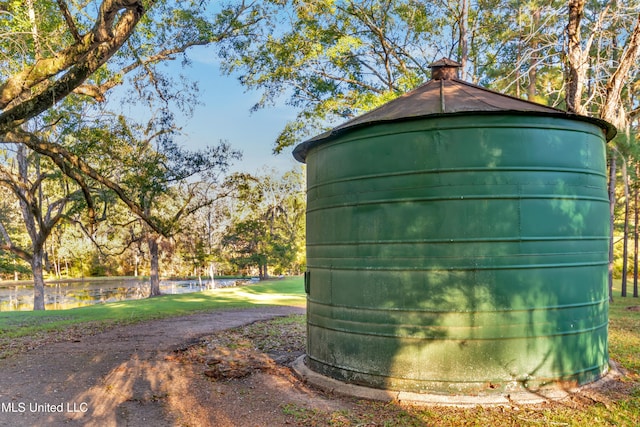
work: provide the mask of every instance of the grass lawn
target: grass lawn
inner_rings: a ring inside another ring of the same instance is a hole
[[[0,358],[46,342],[65,340],[84,333],[98,332],[116,324],[130,324],[147,320],[178,316],[207,311],[246,308],[264,305],[290,305],[305,306],[305,300],[303,278],[290,278],[281,280],[267,281],[256,285],[225,288],[188,294],[167,295],[151,298],[93,305],[64,310],[0,312]]]

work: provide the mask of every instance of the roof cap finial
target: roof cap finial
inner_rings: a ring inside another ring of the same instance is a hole
[[[443,58],[427,66],[432,69],[432,80],[445,80],[454,79],[458,78],[458,69],[463,66],[459,63],[454,61],[448,58]]]

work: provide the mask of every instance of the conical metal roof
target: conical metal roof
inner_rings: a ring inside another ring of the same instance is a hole
[[[405,94],[375,109],[342,124],[329,131],[325,132],[298,145],[292,153],[299,162],[305,162],[308,150],[315,145],[329,141],[345,132],[368,125],[415,119],[434,116],[467,114],[471,113],[486,114],[505,113],[523,115],[553,116],[594,123],[603,129],[608,141],[616,135],[616,127],[603,120],[569,113],[565,111],[499,93],[461,80],[457,78],[457,69],[461,65],[447,58],[444,58],[430,65],[432,69],[432,80]]]

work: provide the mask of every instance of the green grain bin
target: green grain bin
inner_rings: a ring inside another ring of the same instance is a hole
[[[435,393],[498,393],[535,388],[548,383],[588,384],[608,371],[607,327],[608,323],[607,271],[609,233],[605,141],[615,136],[615,128],[605,122],[499,94],[456,79],[457,64],[447,59],[432,64],[433,79],[410,93],[295,147],[294,158],[307,164],[307,243],[308,343],[305,364],[310,370],[345,382],[383,389]]]

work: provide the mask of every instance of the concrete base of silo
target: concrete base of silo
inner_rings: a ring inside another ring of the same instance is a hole
[[[525,405],[529,404],[533,405],[551,401],[560,401],[582,393],[586,393],[606,387],[613,381],[617,381],[623,375],[614,362],[610,360],[608,373],[596,381],[577,387],[567,387],[563,384],[556,384],[533,390],[523,390],[502,394],[453,395],[429,393],[421,393],[392,390],[379,389],[353,384],[346,383],[318,373],[310,369],[305,363],[306,354],[293,361],[292,368],[296,375],[304,382],[325,392],[338,395],[363,399],[387,402],[394,402],[411,405],[472,407],[477,405],[488,406],[507,406],[515,404]]]

